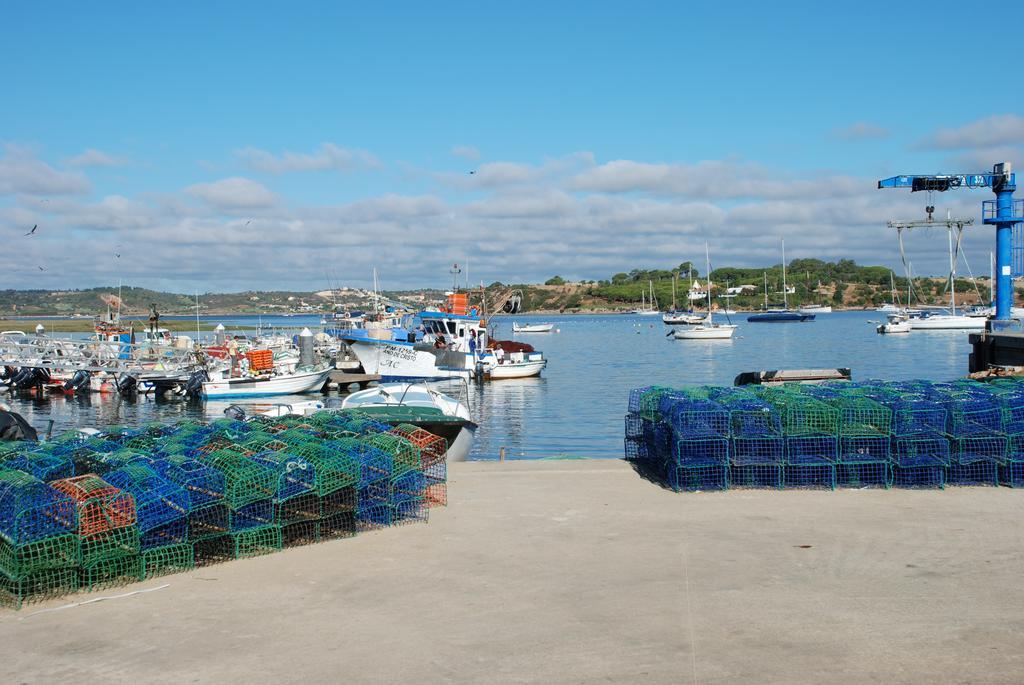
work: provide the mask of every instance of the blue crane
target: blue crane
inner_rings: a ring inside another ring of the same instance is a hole
[[[1024,263],[1017,265],[1016,273],[1013,267],[1013,230],[1015,225],[1024,222],[1024,200],[1013,200],[1013,194],[1016,189],[1015,178],[1009,162],[994,165],[992,173],[968,174],[915,175],[901,175],[878,181],[878,188],[909,188],[912,192],[925,191],[943,192],[954,188],[991,188],[997,199],[983,201],[982,212],[983,223],[996,226],[996,312],[992,328],[1007,328],[1012,320],[1011,311],[1013,300],[1013,277],[1024,271]],[[929,214],[934,210],[929,206]]]

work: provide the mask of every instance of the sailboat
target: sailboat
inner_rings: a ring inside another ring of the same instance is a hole
[[[817,303],[813,304],[809,304],[798,307],[798,311],[803,314],[827,314],[833,312],[831,305]],[[817,294],[820,294],[821,287],[821,283],[819,279],[817,288],[813,291]],[[808,284],[808,291],[812,290],[811,289]]]
[[[662,317],[664,323],[668,325],[686,325],[703,323],[706,319],[706,315],[696,314],[692,311],[681,311],[677,309],[676,292],[677,275],[674,274],[673,279],[672,290],[673,296],[672,309],[664,313]]]
[[[812,313],[802,313],[788,309],[784,239],[782,245],[783,295],[784,303],[782,309],[769,309],[766,273],[765,274],[765,311],[748,316],[747,322],[794,322],[813,321],[816,316]]]
[[[958,260],[959,244],[960,240],[958,235],[957,250],[953,249],[952,232],[953,232],[951,222],[948,226],[948,233],[950,264],[949,288],[950,292],[950,304],[948,313],[933,313],[926,310],[918,315],[910,314],[909,319],[913,330],[982,330],[986,328],[987,316],[970,316],[966,314],[958,314],[955,299],[955,288],[956,266]]]
[[[646,293],[643,290],[641,294],[642,298],[641,307],[630,312],[635,315],[642,315],[646,316],[651,315],[656,315],[660,313],[657,307],[657,304],[653,288],[653,281],[649,279],[650,293],[650,306],[648,306],[645,300]]]
[[[676,330],[673,335],[677,339],[728,339],[732,337],[738,327],[733,324],[720,324],[712,322],[711,305],[711,286],[710,275],[711,271],[708,247],[706,242],[706,260],[708,277],[707,294],[707,314],[703,322],[699,325]]]

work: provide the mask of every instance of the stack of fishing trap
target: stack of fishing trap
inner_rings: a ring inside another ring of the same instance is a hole
[[[625,457],[647,473],[660,473],[664,484],[676,490],[722,490],[730,487],[783,488],[943,488],[947,484],[1024,486],[1024,381],[1004,378],[990,384],[965,380],[942,384],[925,381],[872,381],[802,385],[672,388],[651,385],[631,391],[625,421]]]
[[[67,434],[46,443],[0,443],[0,604],[18,607],[21,603],[85,589],[107,587],[220,562],[270,553],[291,546],[353,536],[357,531],[426,520],[430,508],[447,504],[446,440],[409,423],[393,427],[358,412],[345,410],[308,416],[254,417],[246,421],[222,419],[206,424],[186,420],[170,426],[150,425],[137,430],[116,427],[94,436]]]

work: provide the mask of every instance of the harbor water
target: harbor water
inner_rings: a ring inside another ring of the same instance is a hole
[[[468,386],[471,409],[480,424],[471,459],[497,459],[503,448],[507,459],[577,458],[617,458],[622,455],[623,419],[629,389],[645,385],[730,385],[737,374],[751,370],[850,367],[855,378],[948,380],[966,375],[969,347],[965,331],[934,331],[885,336],[875,333],[875,325],[883,316],[876,312],[835,312],[806,323],[746,323],[744,313],[731,318],[741,326],[732,340],[684,341],[666,337],[671,329],[656,316],[586,315],[496,317],[497,336],[528,342],[544,352],[549,364],[540,378],[498,381]],[[41,399],[3,398],[38,428],[45,429],[52,418],[55,432],[75,427],[134,426],[155,421],[218,417],[228,403],[145,397],[126,399],[111,395],[83,394],[68,398],[58,394]],[[554,322],[556,331],[548,334],[512,334],[512,322]],[[319,325],[316,317],[263,318],[265,324],[288,326]],[[209,318],[226,326],[255,325],[257,319],[248,317]],[[309,399],[313,395],[263,400],[263,404]]]

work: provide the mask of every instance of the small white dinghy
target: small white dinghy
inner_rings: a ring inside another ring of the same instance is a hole
[[[525,324],[521,325],[514,321],[512,327],[514,333],[547,333],[552,331],[554,327],[554,323],[547,323]]]

